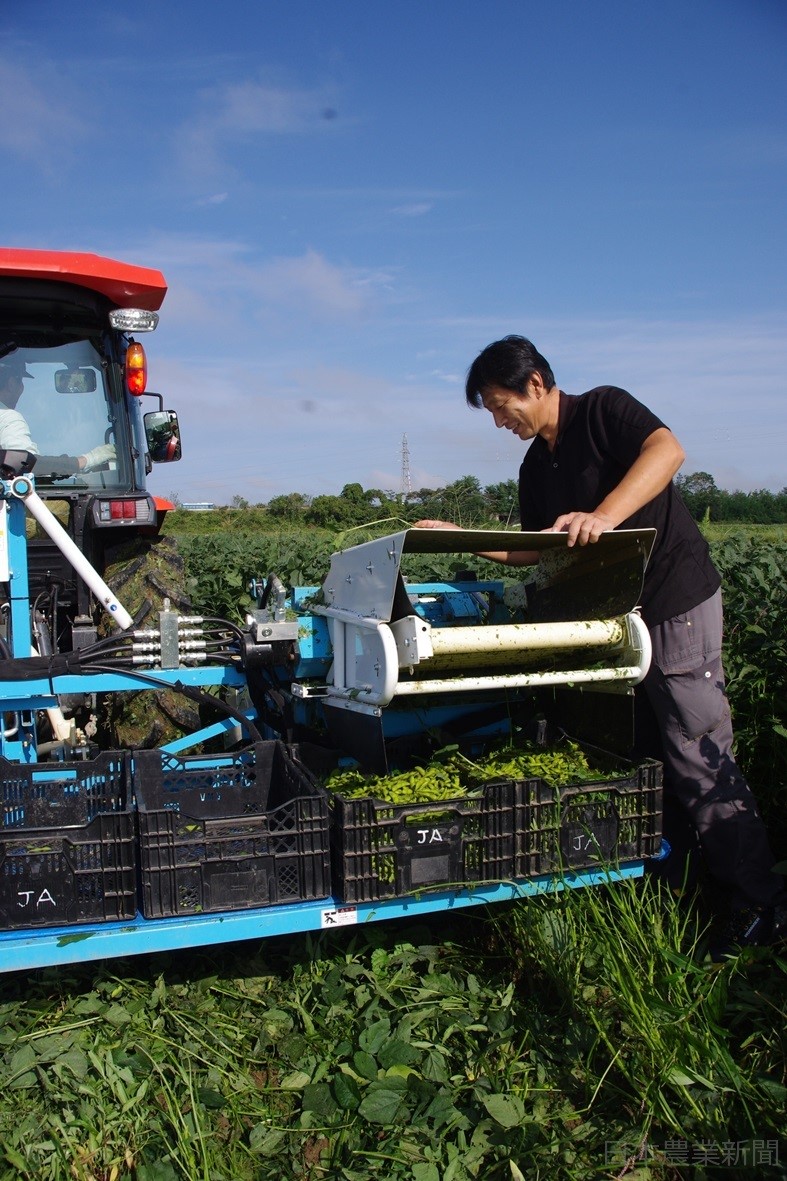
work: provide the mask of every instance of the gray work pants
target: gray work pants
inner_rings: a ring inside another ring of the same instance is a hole
[[[665,796],[672,794],[696,828],[705,865],[714,881],[723,887],[731,908],[771,905],[782,888],[782,878],[771,871],[774,859],[756,801],[734,758],[732,725],[721,657],[723,621],[721,591],[688,612],[649,628],[654,649],[651,667],[641,687],[655,712],[663,752]]]

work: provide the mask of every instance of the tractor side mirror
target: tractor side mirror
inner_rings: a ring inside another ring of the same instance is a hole
[[[149,455],[152,461],[156,463],[180,460],[181,456],[181,442],[179,425],[176,412],[172,411],[161,410],[149,412],[144,415],[144,425]]]

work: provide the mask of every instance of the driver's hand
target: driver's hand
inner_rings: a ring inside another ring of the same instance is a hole
[[[114,444],[110,443],[106,443],[97,446],[84,454],[84,462],[81,466],[83,471],[92,471],[116,459],[116,450]]]

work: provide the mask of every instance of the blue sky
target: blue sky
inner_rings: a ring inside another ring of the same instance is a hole
[[[629,388],[675,431],[688,453],[684,472],[707,471],[729,490],[787,486],[787,8],[782,0],[477,0],[287,0],[112,4],[92,0],[4,0],[0,5],[0,245],[91,251],[162,269],[169,284],[159,329],[147,342],[151,384],[180,415],[185,455],[179,464],[156,469],[152,491],[226,504],[238,493],[255,504],[287,492],[336,493],[348,482],[400,491],[406,435],[411,487],[435,487],[472,473],[485,485],[515,476],[523,445],[464,404],[463,375],[480,348],[511,331],[530,336],[551,362],[560,386],[573,394],[606,382]]]

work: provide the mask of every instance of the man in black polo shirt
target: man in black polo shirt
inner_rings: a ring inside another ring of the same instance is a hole
[[[594,543],[605,529],[655,527],[658,533],[645,575],[641,611],[653,643],[653,662],[642,687],[656,717],[665,772],[665,793],[677,801],[697,832],[706,868],[721,890],[729,913],[728,924],[714,946],[717,957],[742,946],[771,943],[787,934],[787,915],[781,878],[771,870],[774,860],[756,802],[734,759],[732,722],[724,686],[720,577],[711,561],[708,546],[672,482],[685,457],[680,443],[653,413],[622,389],[606,385],[574,397],[559,390],[548,362],[525,337],[510,336],[485,348],[468,370],[466,402],[490,411],[497,427],[508,429],[523,441],[532,441],[519,470],[519,494],[522,531],[566,531],[569,546]],[[538,562],[538,553],[501,551],[481,555],[513,566]],[[445,522],[421,521],[421,527],[445,526]]]

